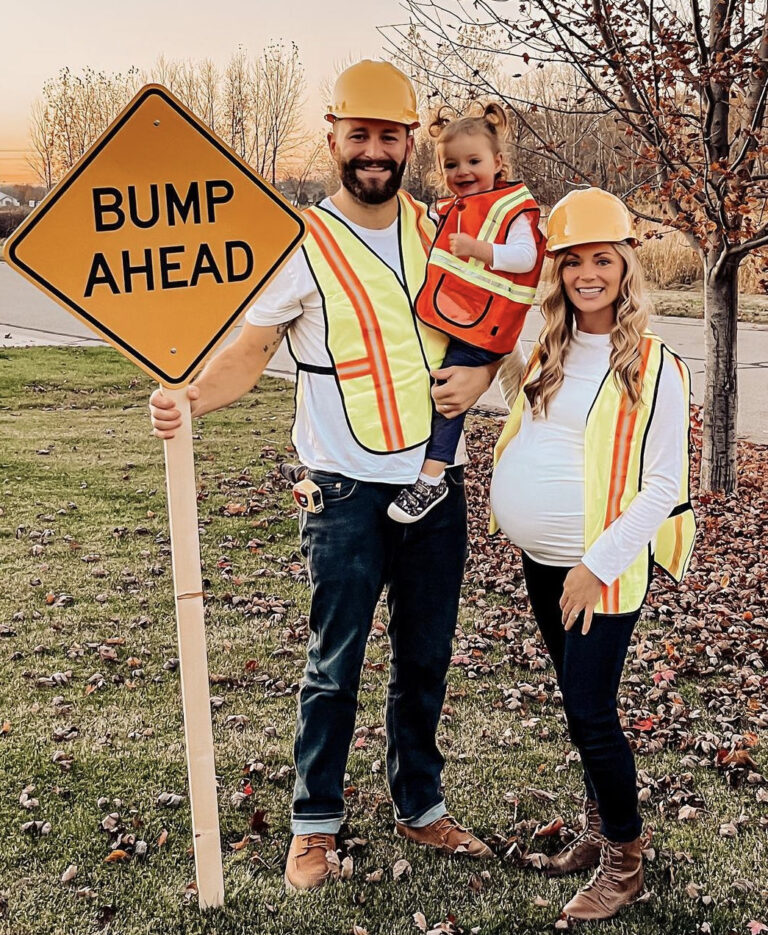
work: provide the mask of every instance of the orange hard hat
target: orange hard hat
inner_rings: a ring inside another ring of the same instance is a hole
[[[419,127],[416,96],[411,80],[390,62],[363,60],[345,69],[338,78],[334,87],[332,99],[325,116],[328,121],[344,118],[377,119],[400,123],[412,128]]]
[[[632,216],[622,201],[611,193],[596,187],[572,190],[553,206],[547,222],[547,253],[551,255],[569,247],[590,243],[630,241],[634,247],[639,243],[632,230]]]

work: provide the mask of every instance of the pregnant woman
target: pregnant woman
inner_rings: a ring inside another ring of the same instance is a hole
[[[689,500],[689,374],[686,366],[660,338],[647,330],[648,312],[629,212],[619,199],[597,188],[572,191],[553,208],[548,221],[547,251],[555,259],[551,290],[541,306],[546,323],[524,371],[520,390],[510,402],[510,416],[495,449],[495,470],[491,487],[492,520],[522,552],[524,574],[532,609],[556,670],[571,739],[580,752],[586,789],[584,832],[550,861],[546,871],[556,876],[597,867],[590,881],[563,908],[574,919],[606,919],[634,900],[644,887],[634,756],[618,721],[617,694],[625,657],[646,594],[654,561],[679,581],[686,570],[693,546],[695,523]]]

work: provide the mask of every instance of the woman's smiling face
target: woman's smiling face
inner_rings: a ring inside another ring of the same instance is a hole
[[[577,323],[580,330],[592,330],[592,326],[603,327],[606,322],[612,324],[615,316],[615,308],[624,272],[624,261],[612,243],[605,242],[580,245],[568,248],[561,272],[564,288],[567,296],[577,313]]]

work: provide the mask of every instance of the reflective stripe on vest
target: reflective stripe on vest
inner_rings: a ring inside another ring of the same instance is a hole
[[[585,495],[585,552],[593,544],[602,532],[624,512],[640,490],[645,442],[653,413],[662,366],[674,366],[683,383],[684,397],[690,404],[690,378],[686,365],[653,334],[646,332],[641,341],[642,404],[630,412],[628,399],[618,388],[610,372],[604,377],[587,418],[584,447]],[[695,535],[695,520],[689,500],[689,405],[685,409],[686,421],[683,464],[678,504],[657,531],[654,561],[678,581],[684,575],[691,557]],[[595,613],[620,614],[634,612],[642,604],[650,582],[650,546],[609,586],[604,586]],[[523,388],[537,376],[540,349],[537,345],[533,353],[508,419],[494,450],[494,465],[498,462],[505,447],[520,429],[526,398]],[[499,526],[491,516],[491,532],[495,532]]]
[[[349,426],[355,440],[367,451],[383,454],[406,450],[424,443],[429,436],[432,411],[429,370],[441,365],[447,340],[438,332],[419,326],[414,317],[410,295],[415,295],[423,278],[432,226],[423,207],[401,192],[399,200],[399,236],[407,290],[395,274],[340,218],[323,209],[306,210],[310,235],[303,248],[322,297],[326,323],[326,342]],[[312,366],[298,360],[299,369]]]
[[[536,287],[519,286],[505,277],[485,268],[481,262],[478,268],[474,259],[467,261],[435,246],[430,257],[430,264],[442,268],[468,283],[508,299],[528,306],[532,304],[536,293]]]
[[[519,213],[519,208],[533,201],[532,195],[525,185],[521,185],[508,194],[494,201],[477,235],[477,239],[492,243],[496,240],[502,231],[502,226],[507,227],[504,223],[510,213],[514,211],[513,217]],[[469,262],[474,266],[484,267],[483,261],[472,257]]]

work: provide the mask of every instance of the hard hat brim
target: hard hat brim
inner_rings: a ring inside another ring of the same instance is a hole
[[[390,115],[385,115],[368,113],[352,114],[336,114],[329,112],[324,115],[324,119],[333,124],[336,120],[347,119],[376,120],[397,123],[411,129],[417,129],[420,125],[420,121],[416,119],[409,121],[395,118]]]
[[[576,240],[561,244],[554,248],[547,248],[544,255],[549,258],[553,258],[559,253],[572,247],[581,246],[587,243],[626,243],[635,248],[640,247],[640,241],[635,237],[629,237],[616,240],[610,238],[602,239],[598,239],[586,241],[578,238]]]

